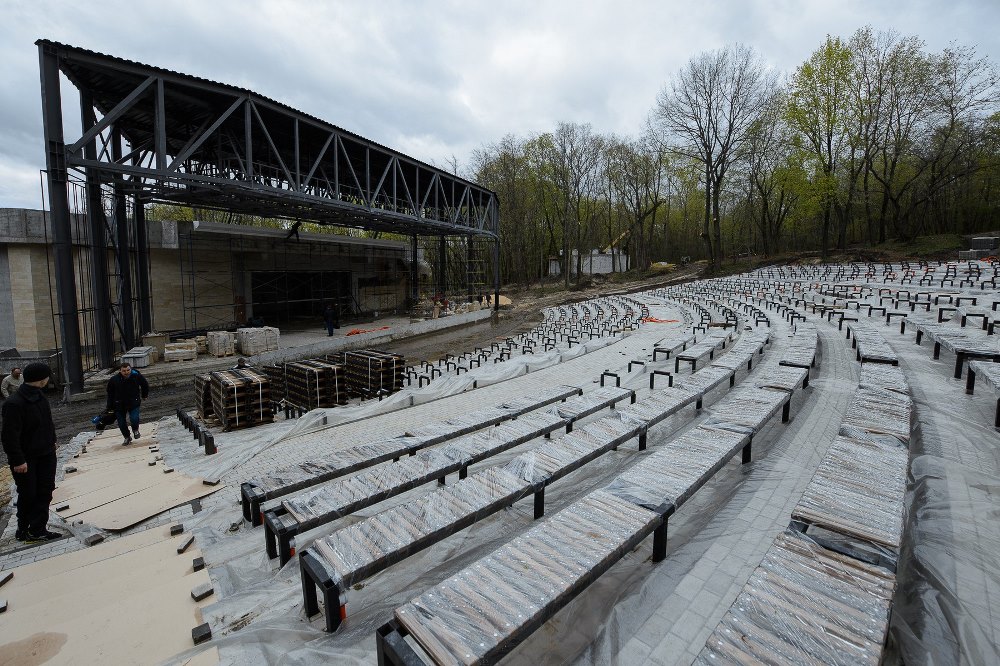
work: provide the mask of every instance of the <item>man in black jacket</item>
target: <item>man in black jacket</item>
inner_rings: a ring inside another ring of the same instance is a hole
[[[51,372],[47,364],[35,362],[27,365],[23,370],[24,383],[3,403],[0,439],[12,471],[17,491],[17,529],[15,534],[16,540],[32,543],[61,538],[61,534],[47,530],[49,507],[55,487],[56,462],[56,434],[48,400],[41,391],[47,385]]]
[[[140,408],[141,400],[148,397],[149,387],[146,379],[127,362],[122,362],[118,372],[109,381],[107,387],[107,409],[115,411],[119,428],[124,437],[123,446],[131,444],[132,438],[139,439],[141,436],[139,430]],[[130,436],[128,427],[130,422],[132,432]]]

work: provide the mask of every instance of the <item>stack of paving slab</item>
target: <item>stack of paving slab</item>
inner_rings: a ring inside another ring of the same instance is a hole
[[[164,361],[178,361],[195,360],[197,357],[197,344],[193,341],[181,341],[183,342],[169,343],[165,344],[164,349]]]
[[[209,354],[216,357],[220,357],[231,356],[235,354],[235,335],[227,331],[209,331],[206,336],[206,347]]]
[[[314,359],[285,364],[286,390],[286,399],[295,406],[305,410],[334,407],[348,402],[348,388],[343,365],[322,360]]]
[[[234,369],[211,373],[211,384],[212,404],[215,415],[221,422],[224,430],[228,431],[233,429],[250,427],[274,421],[269,381],[265,374],[247,369],[238,370]]]
[[[405,360],[401,355],[372,350],[349,351],[343,354],[349,395],[353,396],[368,397],[390,394],[402,389]]]
[[[153,364],[158,354],[156,348],[151,346],[141,346],[139,347],[134,347],[127,352],[123,354],[121,358],[122,362],[127,362],[134,368],[144,368]]]
[[[236,336],[239,350],[243,355],[252,356],[278,349],[279,333],[279,329],[265,326],[266,327],[248,328],[241,328],[237,329]]]
[[[214,413],[211,388],[211,374],[199,374],[194,377],[195,398],[198,418],[204,419]]]

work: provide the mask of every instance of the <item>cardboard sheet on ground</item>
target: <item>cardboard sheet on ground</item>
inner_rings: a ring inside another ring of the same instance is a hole
[[[149,451],[148,445],[155,444],[155,436],[147,436],[128,447],[121,446],[121,436],[115,432],[94,437],[87,445],[87,452],[72,460],[77,472],[66,474],[53,495],[53,507],[69,506],[58,514],[67,519],[80,520],[104,530],[120,531],[167,510],[217,491],[224,486],[206,486],[198,479],[175,472],[165,474],[162,461],[154,465],[148,464],[156,454]],[[150,426],[149,435],[155,435],[155,426]]]
[[[14,578],[1,590],[9,605],[0,625],[0,653],[5,664],[118,663],[158,663],[191,647],[191,629],[202,622],[201,608],[215,601],[214,595],[196,603],[190,596],[190,589],[210,580],[206,570],[193,572],[192,559],[201,553],[193,548],[178,556],[176,548],[187,535],[169,536],[169,527],[159,527],[83,550],[29,564],[14,570]]]

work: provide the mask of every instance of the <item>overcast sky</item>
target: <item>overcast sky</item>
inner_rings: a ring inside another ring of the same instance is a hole
[[[523,135],[552,130],[559,121],[591,123],[597,132],[637,133],[657,94],[674,73],[695,54],[738,42],[751,45],[780,72],[791,72],[830,34],[847,38],[862,25],[921,37],[934,52],[953,42],[976,46],[979,54],[1000,62],[1000,0],[762,0],[628,1],[422,2],[418,0],[310,2],[192,1],[65,2],[0,0],[0,207],[40,207],[39,169],[44,167],[36,38],[45,38],[250,89],[424,161],[443,166],[454,156],[464,165],[474,148],[510,133]]]

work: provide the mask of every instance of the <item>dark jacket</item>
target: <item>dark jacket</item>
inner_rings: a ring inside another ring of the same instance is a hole
[[[2,409],[2,429],[0,429],[0,439],[10,466],[19,466],[29,460],[54,453],[56,444],[56,434],[48,400],[39,388],[25,383],[20,386],[16,392],[4,402]]]
[[[132,369],[129,377],[123,378],[120,373],[116,373],[109,381],[107,387],[107,408],[118,411],[127,411],[139,406],[142,399],[148,398],[149,386],[147,381],[136,369]]]

